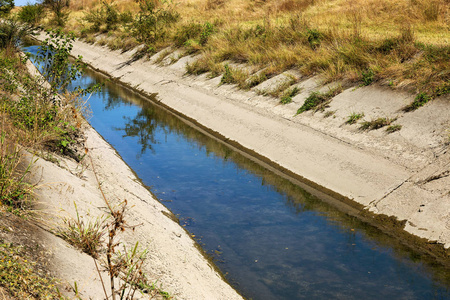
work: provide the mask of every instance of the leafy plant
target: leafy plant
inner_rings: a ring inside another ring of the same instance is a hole
[[[307,32],[307,37],[309,44],[312,49],[316,49],[321,44],[321,40],[323,37],[322,33],[315,29],[308,29]]]
[[[212,35],[215,31],[214,25],[208,22],[207,22],[203,25],[203,29],[200,35],[200,39],[199,43],[203,46],[207,43],[208,40],[210,35]]]

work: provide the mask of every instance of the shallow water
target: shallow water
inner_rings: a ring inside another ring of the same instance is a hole
[[[89,122],[117,151],[155,195],[180,218],[180,222],[213,258],[232,285],[246,297],[257,299],[450,299],[450,278],[449,270],[426,261],[412,251],[402,246],[394,239],[346,214],[342,213],[299,187],[269,171],[187,125],[177,118],[143,98],[108,80],[95,72],[89,70],[74,85],[86,86],[98,82],[106,83],[103,91],[92,96],[89,101],[92,112]],[[36,51],[34,47],[29,47],[28,52]]]

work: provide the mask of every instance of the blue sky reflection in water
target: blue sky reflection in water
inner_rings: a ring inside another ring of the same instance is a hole
[[[450,299],[448,269],[423,263],[414,253],[404,248],[391,238],[349,216],[343,214],[289,182],[273,174],[186,125],[176,118],[152,105],[141,98],[113,83],[107,83],[103,91],[92,96],[89,101],[93,114],[90,123],[118,152],[159,199],[179,217],[181,224],[194,234],[203,248],[216,259],[216,263],[227,276],[231,283],[247,297],[257,299]],[[87,85],[105,78],[90,71],[76,84]]]

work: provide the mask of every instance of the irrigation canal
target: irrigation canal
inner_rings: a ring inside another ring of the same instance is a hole
[[[187,125],[183,121],[155,105],[147,99],[109,81],[106,77],[88,69],[83,76],[73,84],[84,87],[99,82],[105,83],[103,90],[91,96],[89,103],[92,113],[89,122],[118,152],[126,162],[149,188],[180,220],[180,224],[193,234],[205,251],[210,254],[231,284],[247,298],[256,299],[450,299],[450,275],[448,269],[429,262],[394,239],[357,219],[335,209],[325,202],[241,155],[222,144]],[[35,53],[38,46],[27,47],[28,52]]]

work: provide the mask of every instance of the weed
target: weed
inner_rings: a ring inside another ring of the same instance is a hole
[[[386,128],[386,131],[389,133],[391,133],[401,130],[402,126],[403,125],[396,124],[395,125],[391,125]]]
[[[362,86],[367,86],[371,84],[374,80],[374,75],[375,75],[372,69],[368,69],[368,70],[364,72],[363,70],[362,75],[362,82],[363,80]]]
[[[64,299],[55,286],[57,281],[37,269],[36,263],[31,261],[27,256],[27,251],[23,247],[15,246],[11,243],[6,243],[0,239],[0,284],[4,287],[17,299]]]
[[[325,112],[323,117],[326,118],[327,118],[334,115],[336,112],[337,111],[332,111],[330,110]]]
[[[65,240],[72,245],[84,252],[97,259],[101,249],[102,241],[104,233],[103,231],[104,219],[98,218],[94,221],[89,221],[85,222],[80,216],[75,202],[74,202],[76,213],[76,219],[64,219],[65,227],[59,228],[56,234]]]
[[[281,104],[287,104],[291,102],[292,102],[292,98],[296,96],[301,90],[300,88],[295,86],[295,87],[289,89],[285,91],[285,92],[281,98],[280,101]]]
[[[344,123],[349,124],[354,124],[359,120],[364,117],[364,113],[352,113],[348,118],[346,122]]]
[[[264,72],[260,72],[258,73],[253,75],[246,79],[246,80],[243,86],[244,89],[249,89],[256,86],[265,81],[268,79],[267,74]]]
[[[421,92],[415,97],[414,101],[403,109],[406,113],[407,112],[413,111],[424,105],[429,101],[431,100],[431,97],[427,94],[423,92]]]
[[[450,82],[445,82],[437,87],[434,92],[434,95],[437,97],[444,95],[450,94]]]
[[[316,49],[321,44],[321,40],[323,37],[322,33],[315,29],[308,29],[307,32],[307,37],[309,44],[312,49]]]
[[[41,20],[43,17],[45,13],[42,5],[36,4],[29,4],[27,5],[22,7],[17,16],[20,21],[34,26],[38,24]]]
[[[132,35],[137,38],[138,41],[148,44],[152,44],[166,37],[166,27],[177,21],[179,17],[178,13],[174,11],[169,2],[165,1],[161,2],[166,6],[162,8],[158,8],[153,0],[139,0],[139,4],[140,10],[136,19],[134,20],[132,28]]]
[[[315,111],[319,109],[323,109],[326,105],[333,97],[337,95],[342,91],[342,87],[336,87],[338,88],[331,89],[327,92],[325,93],[321,93],[317,91],[311,93],[305,101],[303,105],[298,109],[296,114],[299,114],[304,112],[310,110],[314,109]]]
[[[228,64],[225,64],[224,69],[224,73],[221,79],[220,84],[220,85],[225,84],[231,84],[236,83],[236,80],[233,75],[233,71],[229,66]]]
[[[396,122],[397,118],[393,118],[393,119],[385,117],[383,118],[378,118],[370,121],[366,121],[361,124],[360,129],[363,130],[374,130],[379,129],[386,126],[391,125],[395,120]]]
[[[201,32],[199,41],[200,45],[204,46],[207,42],[209,38],[209,36],[213,34],[215,31],[214,25],[208,22],[206,22],[203,26],[202,32]]]

